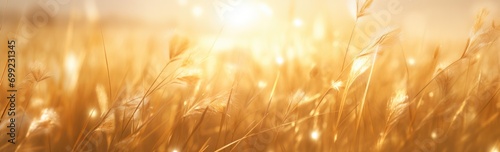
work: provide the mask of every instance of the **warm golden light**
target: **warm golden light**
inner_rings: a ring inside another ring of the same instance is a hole
[[[495,146],[491,148],[490,152],[499,152],[499,150],[497,146]]]
[[[182,152],[265,151],[270,152],[293,151],[408,151],[412,152],[435,151],[499,151],[500,101],[500,9],[500,0],[435,1],[431,0],[330,0],[309,1],[301,0],[254,1],[240,0],[147,0],[143,1],[93,0],[78,1],[60,0],[44,0],[39,2],[11,1],[1,4],[0,19],[1,50],[0,61],[4,65],[0,84],[3,110],[0,120],[0,151],[72,151],[135,151]]]

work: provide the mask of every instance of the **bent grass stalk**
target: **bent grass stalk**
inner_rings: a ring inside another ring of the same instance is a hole
[[[361,102],[361,106],[359,112],[357,116],[358,116],[356,124],[355,135],[356,138],[358,138],[358,133],[361,120],[363,116],[363,111],[365,106],[366,98],[373,74],[375,63],[377,58],[378,50],[379,52],[379,48],[378,45],[375,49],[375,53],[373,54],[371,66],[366,86],[364,90],[364,93]],[[360,140],[362,139],[357,139]],[[361,138],[360,136],[359,138]]]
[[[359,0],[356,0],[356,15],[354,25],[351,31],[347,46],[345,52],[341,68],[341,71],[343,71],[345,67],[345,61],[346,61],[349,50],[354,33],[355,30],[357,26],[358,22],[359,19],[364,16],[367,15],[366,10],[370,7],[373,2],[373,0],[365,0],[361,7],[360,6]]]

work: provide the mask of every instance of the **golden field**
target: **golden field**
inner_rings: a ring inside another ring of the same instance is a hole
[[[498,152],[500,148],[500,52],[500,19],[494,8],[474,9],[468,13],[447,16],[464,18],[457,27],[441,21],[429,20],[417,13],[403,14],[412,5],[402,1],[403,10],[391,0],[359,1],[344,5],[333,11],[319,5],[331,3],[321,1],[307,8],[304,1],[291,1],[281,6],[279,2],[247,1],[230,3],[222,0],[213,2],[181,1],[171,3],[176,8],[159,11],[166,14],[174,14],[160,22],[149,22],[162,17],[150,19],[131,19],[126,16],[106,15],[98,2],[87,4],[97,8],[65,4],[56,0],[58,10],[46,11],[45,18],[35,17],[38,11],[45,12],[34,3],[24,13],[3,11],[0,63],[5,63],[1,79],[0,104],[5,106],[0,124],[0,151],[166,151],[170,152],[199,151],[412,151],[481,151]],[[9,116],[8,46],[10,40],[16,40],[16,116]],[[8,143],[10,118],[16,118],[15,144]]]

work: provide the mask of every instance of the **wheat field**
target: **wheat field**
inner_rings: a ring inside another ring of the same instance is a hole
[[[163,23],[152,24],[141,20],[127,20],[127,16],[106,15],[104,10],[73,5],[53,0],[46,3],[58,6],[40,17],[35,11],[45,11],[34,4],[20,12],[5,9],[2,14],[0,63],[5,63],[1,78],[0,105],[4,106],[0,124],[0,151],[74,151],[78,152],[109,151],[155,151],[164,152],[211,151],[413,151],[479,151],[498,152],[500,148],[500,41],[500,17],[492,8],[474,9],[471,14],[450,16],[463,18],[465,29],[449,27],[448,36],[435,36],[442,31],[424,28],[421,21],[380,23],[381,9],[391,13],[383,19],[405,20],[390,11],[398,8],[385,9],[386,4],[394,4],[389,0],[359,0],[339,8],[340,14],[333,15],[326,13],[308,16],[306,12],[313,12],[314,6],[303,11],[305,1],[289,1],[266,5],[265,1],[230,3],[221,0],[205,5],[194,5],[195,1],[172,2],[177,12],[167,9],[160,12],[174,15]],[[10,40],[15,40],[16,60],[15,72],[17,95],[14,107],[11,100],[8,49]],[[259,9],[240,13],[230,11],[244,10],[247,6],[254,6]],[[15,133],[15,143],[7,142],[13,137],[8,133]],[[428,23],[427,27],[437,26],[441,23]],[[89,6],[101,4],[94,0]],[[219,18],[221,8],[224,18]]]

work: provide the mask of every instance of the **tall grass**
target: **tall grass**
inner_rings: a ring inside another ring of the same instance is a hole
[[[290,29],[290,39],[270,41],[277,46],[258,46],[281,53],[252,52],[253,44],[222,50],[213,50],[213,46],[203,47],[204,39],[182,31],[144,34],[146,30],[113,31],[106,23],[101,27],[93,25],[77,27],[72,23],[67,29],[74,29],[70,38],[65,32],[54,25],[40,30],[38,35],[23,46],[19,46],[19,97],[16,118],[24,121],[18,123],[18,144],[0,143],[0,151],[280,151],[492,151],[500,149],[499,92],[499,45],[500,27],[486,18],[487,11],[482,11],[478,16],[468,39],[448,45],[431,42],[420,47],[414,47],[412,39],[402,39],[401,35],[407,34],[397,28],[386,28],[373,35],[369,43],[361,50],[350,50],[354,30],[343,38],[315,40],[306,32]],[[367,10],[373,1],[359,3],[354,29],[362,23],[356,20],[368,14]],[[300,55],[285,55],[290,50],[308,50]],[[348,44],[344,47],[333,45],[332,40]],[[6,126],[8,119],[4,114],[0,125]],[[449,45],[464,47],[458,51]],[[348,51],[358,51],[352,58]],[[418,56],[410,56],[411,52],[420,52]],[[2,88],[6,88],[6,80],[2,79]],[[7,128],[1,127],[0,132],[5,133]],[[4,99],[0,104],[9,104]],[[455,56],[452,62],[446,61]],[[0,92],[5,98],[6,92]],[[75,78],[75,85],[70,85]]]

